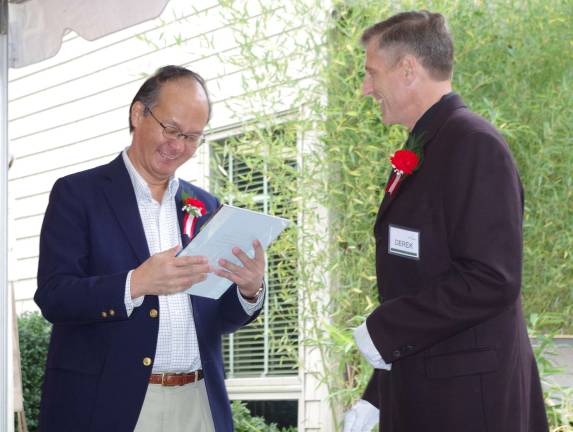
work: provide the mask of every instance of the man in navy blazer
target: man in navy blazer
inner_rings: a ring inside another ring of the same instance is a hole
[[[489,122],[468,110],[460,96],[452,92],[453,44],[443,15],[426,11],[402,12],[365,30],[361,40],[366,49],[364,95],[373,97],[380,106],[383,123],[407,126],[410,133],[404,149],[396,152],[387,168],[390,173],[388,185],[374,225],[377,280],[381,303],[354,332],[357,347],[376,370],[363,396],[346,415],[344,432],[368,432],[377,422],[383,432],[542,432],[548,429],[540,380],[525,324],[520,297],[522,254],[523,193],[517,170],[509,149],[503,138]]]
[[[210,115],[211,107],[204,81],[200,76],[184,68],[168,66],[160,69],[141,86],[130,107],[131,146],[109,164],[61,178],[54,184],[41,231],[38,285],[35,300],[45,318],[53,324],[44,382],[39,423],[41,432],[224,431],[233,431],[230,406],[224,383],[221,336],[236,330],[256,318],[262,305],[265,256],[260,243],[254,242],[255,256],[251,259],[237,247],[232,250],[244,266],[221,261],[217,269],[211,267],[205,257],[175,257],[176,252],[189,241],[189,224],[184,224],[184,207],[192,197],[196,231],[219,206],[218,200],[207,192],[174,176],[175,170],[195,153]],[[184,290],[201,281],[212,271],[235,283],[219,300],[187,295]]]

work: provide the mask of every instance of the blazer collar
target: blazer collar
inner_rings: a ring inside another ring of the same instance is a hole
[[[184,233],[184,229],[183,222],[185,214],[183,210],[184,205],[183,200],[183,194],[200,199],[202,198],[198,196],[197,190],[194,186],[184,181],[179,181],[179,187],[175,196],[175,201],[177,210],[177,214],[181,236],[182,242],[182,247],[185,248],[190,243],[191,239],[188,235]],[[218,208],[207,208],[207,213],[197,219],[193,236],[197,234],[204,223],[211,218]]]
[[[427,150],[425,145],[429,145],[431,141],[453,111],[459,108],[465,108],[465,104],[459,95],[455,91],[443,96],[438,102],[428,109],[415,125],[412,131],[412,135],[419,136],[420,141],[419,145],[423,147],[424,152]]]
[[[104,185],[104,192],[112,211],[115,215],[127,238],[135,254],[141,263],[145,261],[150,255],[148,246],[132,183],[122,158],[121,154],[111,162],[104,168],[103,175],[107,181]]]
[[[425,114],[420,120],[424,123],[421,125],[416,124],[413,131],[420,136],[420,140],[419,144],[424,152],[424,160],[432,141],[435,136],[453,112],[458,109],[467,107],[461,97],[456,93],[450,93],[433,106],[430,118],[424,118]],[[378,212],[376,220],[376,225],[384,214],[398,197],[405,187],[407,187],[412,177],[417,176],[415,173],[403,179],[400,185],[392,195],[385,193],[384,197]],[[421,165],[420,170],[424,169],[424,164]]]
[[[182,248],[184,248],[188,245],[191,240],[188,235],[184,233],[183,220],[184,220],[183,201],[183,197],[184,187],[182,183],[183,182],[179,182],[179,186],[175,198],[176,208],[179,226],[181,239],[182,243]],[[186,191],[190,196],[189,192]]]

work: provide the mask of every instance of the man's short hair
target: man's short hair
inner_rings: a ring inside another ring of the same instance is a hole
[[[166,82],[186,78],[190,78],[195,80],[202,88],[207,98],[208,108],[208,117],[210,120],[212,108],[205,81],[199,74],[181,66],[169,65],[159,69],[144,82],[136,94],[130,106],[129,113],[129,125],[130,133],[133,132],[133,125],[131,121],[131,111],[135,103],[139,101],[148,108],[153,108],[162,85]],[[147,109],[144,114],[147,115]]]
[[[451,79],[453,68],[453,41],[448,29],[445,17],[441,14],[424,10],[420,11],[412,11],[399,13],[366,29],[359,40],[365,48],[373,38],[377,39],[379,49],[390,48],[395,50],[394,62],[398,62],[405,54],[412,54],[418,59],[433,79],[440,81]]]

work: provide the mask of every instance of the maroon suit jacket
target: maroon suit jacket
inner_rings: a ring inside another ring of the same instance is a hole
[[[375,371],[363,397],[379,408],[381,429],[385,432],[542,432],[548,429],[538,372],[527,333],[520,300],[522,249],[523,192],[516,167],[506,143],[492,125],[467,109],[459,96],[454,94],[437,104],[423,133],[424,159],[419,170],[405,179],[391,197],[387,193],[380,207],[374,229],[378,285],[382,302],[367,319],[367,328],[384,360],[392,363],[392,371]],[[389,234],[390,224],[419,232],[419,260],[389,253]]]

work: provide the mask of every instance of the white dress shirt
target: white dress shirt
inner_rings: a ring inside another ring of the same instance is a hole
[[[354,330],[353,335],[356,342],[357,346],[362,354],[374,368],[379,369],[391,370],[391,364],[386,363],[375,346],[367,329],[366,321]]]
[[[184,292],[174,294],[158,296],[159,302],[159,329],[156,353],[152,368],[153,373],[172,372],[182,373],[201,369],[201,363],[196,331],[190,299],[188,294]],[[161,252],[181,244],[181,238],[177,212],[182,210],[176,208],[175,198],[179,185],[179,178],[171,177],[161,202],[157,202],[153,197],[147,184],[143,178],[137,171],[129,159],[126,148],[123,152],[122,156],[134,188],[138,207],[149,250],[150,256]],[[125,303],[127,315],[130,316],[134,308],[142,305],[144,296],[132,300],[130,286],[132,271],[128,273],[125,289]],[[250,303],[243,298],[237,287],[237,295],[246,313],[251,315],[257,310],[261,308],[264,295],[260,295],[256,303]]]

